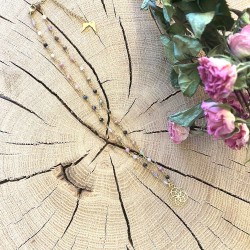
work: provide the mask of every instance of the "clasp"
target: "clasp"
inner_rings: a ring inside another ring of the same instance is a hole
[[[30,4],[29,13],[31,16],[35,11],[40,9],[41,5],[40,7],[40,3],[36,3],[31,5]]]

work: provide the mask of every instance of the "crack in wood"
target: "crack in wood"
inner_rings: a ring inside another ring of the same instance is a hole
[[[150,105],[145,111],[139,114],[139,116],[140,116],[146,113],[151,107],[157,103],[158,103],[159,99],[157,100]]]
[[[51,125],[46,122],[45,121],[44,119],[40,117],[37,113],[24,106],[16,101],[15,101],[8,97],[3,95],[4,94],[0,94],[0,98],[9,102],[16,105],[17,106],[21,108],[34,115],[46,124],[46,125],[51,126]]]
[[[9,67],[9,65],[3,61],[1,59],[0,62],[1,63]]]
[[[67,231],[71,224],[77,211],[79,206],[79,202],[81,197],[82,190],[80,190],[80,192],[76,202],[76,205],[74,209],[70,220],[68,224],[61,237],[62,239],[63,237]]]
[[[11,223],[6,226],[8,226],[12,224],[17,224],[22,220],[23,220],[25,215],[26,215],[31,211],[34,209],[38,209],[43,203],[46,199],[50,197],[53,192],[58,188],[58,184],[46,197],[41,200],[40,204],[31,208],[26,212],[23,214],[22,213],[22,218],[15,222]]]
[[[233,250],[225,244],[220,238],[219,236],[215,234],[213,230],[211,228],[207,227],[210,232],[217,238],[218,238],[222,245],[226,247],[228,249]]]
[[[159,102],[161,103],[165,102],[165,101],[174,96],[181,92],[181,90],[179,90],[171,94],[165,98],[161,101]]]
[[[163,33],[160,28],[158,22],[157,22],[155,17],[153,13],[151,8],[149,8],[150,12],[150,14],[156,25],[156,26],[158,29],[161,35],[163,35]]]
[[[158,131],[151,131],[143,133],[145,134],[151,134],[162,133],[166,133],[169,131],[167,130],[160,130]]]
[[[4,20],[13,24],[15,24],[15,23],[7,18],[2,16],[1,14],[0,17],[0,18]]]
[[[189,150],[202,155],[207,157],[211,157],[211,155],[206,154],[193,149],[189,149],[188,147],[188,151]]]
[[[115,17],[117,16],[116,9],[115,10],[114,0],[112,0],[113,9]]]
[[[223,219],[237,229],[246,234],[249,236],[250,236],[250,233],[247,232],[243,230],[234,224],[230,221],[226,219],[223,217],[222,216]]]
[[[97,81],[99,86],[100,87],[105,99],[107,108],[109,111],[110,107],[110,106],[108,98],[106,92],[96,71],[92,64],[86,59],[79,49],[70,39],[57,25],[48,18],[49,22],[57,29],[72,46],[77,52],[78,54],[88,66],[91,70],[96,78]],[[108,117],[107,121],[107,125],[109,125],[110,121],[110,115],[107,111],[107,117]],[[108,132],[108,128],[107,130],[106,134]]]
[[[143,129],[137,129],[139,130],[134,130],[127,133],[130,134],[142,132],[145,130]]]
[[[102,5],[105,12],[107,16],[108,16],[105,4],[104,0],[101,0]]]
[[[133,242],[131,234],[130,223],[127,215],[126,210],[124,206],[121,193],[118,181],[116,174],[115,166],[114,165],[111,157],[110,155],[110,160],[113,170],[113,172],[115,180],[117,190],[119,198],[120,203],[122,210],[127,226],[127,230],[128,238],[129,242],[132,246],[134,249]]]
[[[47,224],[51,219],[55,213],[55,210],[52,215],[50,217],[38,231],[30,237],[24,242],[20,245],[19,246],[17,249],[19,249],[23,246],[31,239],[37,235]]]
[[[34,43],[34,42],[22,34],[17,31],[13,29],[12,30],[27,40],[33,43]]]
[[[106,238],[107,234],[107,224],[108,214],[108,210],[109,206],[107,206],[107,210],[105,220],[105,229],[104,227],[105,234],[104,238],[103,249],[105,249]]]
[[[121,19],[119,16],[119,21],[123,36],[124,40],[127,53],[128,58],[129,70],[129,85],[128,98],[129,98],[131,90],[133,76],[132,63],[131,57],[129,49],[129,47],[128,43],[127,38],[124,27],[123,26],[121,20]]]
[[[89,165],[93,163],[95,160],[103,151],[107,146],[109,144],[107,141],[101,149],[100,149],[92,160]]]
[[[120,120],[120,122],[127,116],[134,104],[136,100],[136,97],[130,106],[127,111]]]
[[[110,79],[108,79],[100,83],[102,84],[102,85],[107,82],[114,81]]]
[[[4,142],[7,144],[17,145],[30,146],[46,145],[53,145],[62,144],[73,143],[76,141],[67,141],[63,142],[42,142],[30,143],[26,143],[10,142]]]
[[[197,237],[193,232],[189,226],[187,224],[173,209],[160,197],[149,187],[144,184],[133,172],[131,172],[139,182],[142,185],[147,189],[156,197],[172,211],[172,212],[182,223],[191,234],[195,240],[199,248],[199,249],[204,250],[204,249],[201,244]]]

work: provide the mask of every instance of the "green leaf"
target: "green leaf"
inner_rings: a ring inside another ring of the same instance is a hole
[[[171,21],[171,19],[175,11],[173,6],[171,4],[167,4],[163,6],[163,14],[166,21],[166,22],[170,23]]]
[[[178,81],[178,75],[174,69],[172,69],[170,74],[171,84],[174,88],[179,89],[180,87]]]
[[[211,22],[214,16],[215,12],[213,11],[209,12],[203,13],[190,13],[186,15],[186,17],[192,28],[194,33],[197,38],[201,38],[201,36],[203,33],[205,29],[207,24]]]
[[[173,37],[174,47],[174,55],[176,59],[180,61],[183,60],[188,59],[192,57],[196,57],[202,48],[202,46],[198,40],[187,36],[174,35]]]
[[[240,21],[244,24],[250,24],[250,8],[249,8],[247,9],[246,9],[240,18]]]
[[[180,87],[180,88],[184,95],[190,97],[194,95],[198,87],[201,82],[201,80],[197,69],[198,63],[192,63],[190,64],[180,64],[178,65],[179,71],[178,83]]]
[[[179,34],[180,35],[185,35],[186,31],[186,30],[185,26],[181,23],[174,23],[168,28],[167,33],[173,35]]]
[[[174,52],[174,44],[167,36],[163,35],[160,37],[162,42],[164,46],[165,53],[168,61],[172,64],[176,63],[178,61],[175,59]]]
[[[171,1],[173,2],[173,6],[179,9],[185,13],[183,14],[193,13],[197,13],[201,12],[201,10],[199,6],[196,1]]]
[[[149,2],[152,0],[144,0],[142,4],[141,5],[141,9],[146,10],[148,10],[149,6]]]
[[[169,27],[169,23],[167,22],[166,21],[164,17],[163,10],[162,8],[158,7],[155,3],[151,2],[150,3],[150,11],[153,17],[158,24],[165,30]]]
[[[234,85],[234,89],[236,90],[245,89],[243,88],[248,88],[247,81],[247,70],[244,71],[239,74],[238,73],[237,79]]]
[[[225,46],[224,44],[220,44],[218,45],[211,50],[209,52],[207,56],[210,57],[219,56],[225,54]]]
[[[196,120],[200,118],[204,115],[204,112],[202,108],[201,107],[201,103],[199,103],[199,104],[189,109],[182,111],[176,113],[170,116],[169,117],[170,120],[180,125],[185,127],[189,127],[193,125]]]

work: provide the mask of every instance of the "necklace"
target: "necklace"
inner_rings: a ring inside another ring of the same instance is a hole
[[[94,84],[93,80],[89,77],[83,64],[80,64],[71,53],[69,49],[63,42],[57,33],[48,17],[45,14],[42,8],[42,4],[46,3],[46,0],[42,1],[31,5],[29,11],[31,22],[44,48],[48,53],[59,71],[64,75],[67,81],[93,113],[95,113],[99,121],[106,130],[106,140],[113,144],[117,144],[122,148],[123,148],[127,155],[133,158],[136,163],[149,171],[155,179],[156,178],[169,188],[169,197],[174,206],[183,206],[187,201],[188,197],[186,193],[183,189],[176,187],[163,167],[159,165],[149,157],[145,155],[143,151],[139,147],[136,142],[131,139],[128,132],[120,123],[111,112],[106,105]],[[59,47],[62,52],[67,57],[67,61],[76,67],[77,67],[81,77],[85,80],[86,84],[84,92],[81,87],[69,73],[66,67],[66,64],[60,61],[45,38],[47,34],[53,37],[54,44]],[[53,2],[60,8],[64,10],[68,14],[72,16],[82,23],[82,31],[89,27],[93,29],[96,33],[96,27],[95,22],[87,22],[81,17],[69,10],[56,0],[50,0]],[[44,24],[48,31],[47,33],[42,31],[40,24],[35,20],[36,14],[40,14]],[[106,122],[102,115],[104,112],[108,118]],[[89,92],[90,90],[93,96],[90,97],[86,92]],[[90,101],[93,99],[99,104],[94,104]]]

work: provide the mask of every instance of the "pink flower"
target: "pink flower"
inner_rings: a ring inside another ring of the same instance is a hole
[[[228,43],[231,50],[234,55],[241,59],[250,56],[250,24],[248,24],[238,33],[233,34],[228,37]]]
[[[229,138],[224,140],[224,141],[229,147],[233,149],[238,150],[245,146],[249,140],[249,130],[246,124],[240,124],[239,127],[240,131]]]
[[[189,127],[185,127],[181,126],[178,124],[171,121],[168,121],[168,131],[171,139],[174,143],[179,144],[187,138],[189,134],[190,129]]]
[[[230,105],[236,111],[237,115],[238,116],[244,119],[250,118],[249,117],[249,113],[244,110],[235,94],[236,93],[231,93],[228,97],[222,100],[222,102]],[[246,90],[242,90],[243,96],[247,103],[248,103],[250,99],[249,96],[248,92]]]
[[[235,116],[229,111],[220,107],[215,106],[219,104],[215,102],[205,102],[203,101],[201,106],[204,111],[207,123],[207,130],[208,134],[212,135],[216,139],[222,139],[229,134],[234,131],[235,127]]]
[[[234,84],[236,80],[237,76],[236,66],[231,64],[230,62],[224,59],[218,58],[213,58],[201,57],[203,58],[199,58],[199,62],[200,66],[198,66],[199,76],[200,74],[201,79],[205,86],[205,90],[212,99],[216,101],[221,101],[222,99],[227,97],[233,90]]]

